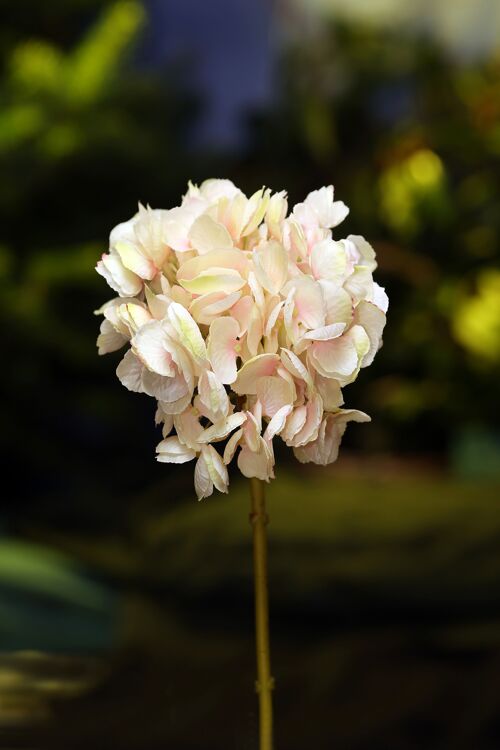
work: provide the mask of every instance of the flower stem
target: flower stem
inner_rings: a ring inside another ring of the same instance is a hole
[[[251,509],[250,520],[253,531],[253,552],[255,607],[255,618],[257,673],[256,690],[259,697],[259,722],[260,750],[272,750],[272,690],[274,686],[270,665],[268,598],[267,569],[267,537],[266,528],[268,521],[265,503],[264,482],[253,477],[250,481],[251,491]]]

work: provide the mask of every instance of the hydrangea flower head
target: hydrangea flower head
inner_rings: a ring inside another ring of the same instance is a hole
[[[268,481],[274,477],[274,440],[281,438],[300,461],[325,465],[335,461],[348,421],[370,421],[364,412],[343,408],[342,388],[355,380],[361,368],[369,366],[381,345],[388,304],[387,294],[371,277],[376,267],[374,248],[361,236],[334,237],[349,208],[335,199],[332,185],[312,192],[289,212],[286,193],[260,189],[249,198],[229,180],[210,179],[197,186],[190,183],[180,206],[168,210],[139,206],[138,214],[111,230],[109,251],[103,255],[96,269],[118,295],[96,312],[104,315],[97,342],[99,355],[128,347],[117,369],[118,378],[128,390],[149,395],[157,400],[156,422],[162,425],[163,438],[157,447],[157,461],[171,463],[195,462],[194,480],[198,499],[228,488],[228,466],[235,458],[242,475]]]

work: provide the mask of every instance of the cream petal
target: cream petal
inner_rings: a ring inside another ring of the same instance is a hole
[[[210,476],[204,455],[202,453],[198,459],[195,466],[194,478],[195,490],[199,501],[206,497],[210,496],[213,492],[213,483]]]
[[[165,316],[170,302],[168,298],[163,294],[155,294],[147,284],[144,287],[146,301],[152,316],[158,320],[162,320]]]
[[[272,294],[278,294],[286,282],[288,274],[288,256],[284,247],[276,241],[270,241],[261,246],[253,251],[253,265],[255,274],[257,279],[264,289]]]
[[[326,324],[339,323],[343,322],[347,325],[351,322],[353,310],[353,303],[351,298],[347,291],[343,288],[338,286],[335,282],[320,279],[319,283],[321,287],[326,308]]]
[[[192,407],[188,407],[181,413],[174,416],[174,425],[179,439],[183,444],[196,451],[201,450],[198,444],[200,436],[203,432],[203,428],[199,421],[198,415]]]
[[[182,279],[178,278],[180,283],[189,293],[202,295],[214,292],[223,292],[228,294],[242,289],[245,285],[245,279],[236,271],[232,269],[219,267],[214,267],[209,270],[201,272],[198,276],[190,280]]]
[[[324,408],[326,411],[337,410],[343,403],[343,397],[339,382],[332,378],[328,378],[316,373],[315,378],[315,385],[323,401]]]
[[[167,463],[174,463],[181,464],[190,461],[196,457],[196,452],[181,443],[176,435],[171,437],[168,437],[160,442],[156,449],[158,455],[156,457],[157,461]]]
[[[272,476],[272,465],[268,454],[265,448],[265,441],[260,437],[261,444],[258,451],[254,452],[246,446],[243,446],[238,456],[237,463],[240,470],[243,475],[248,478],[257,478],[264,481],[268,481]]]
[[[298,379],[302,379],[309,387],[312,387],[312,379],[310,374],[306,367],[294,352],[283,347],[281,349],[281,360],[284,366],[292,376]]]
[[[355,325],[347,333],[337,339],[323,342],[314,342],[308,351],[311,361],[319,372],[326,377],[334,377],[339,380],[341,385],[352,381],[356,375],[362,360],[370,348],[370,341],[362,326]]]
[[[117,242],[114,247],[124,267],[141,278],[147,280],[152,280],[158,271],[152,259],[144,255],[136,245],[128,242]]]
[[[262,221],[266,212],[270,196],[270,190],[262,188],[254,193],[250,198],[248,202],[246,212],[248,219],[241,233],[244,238],[254,232]]]
[[[205,408],[203,412],[212,422],[216,422],[228,415],[230,408],[229,398],[223,385],[213,372],[205,370],[200,377],[198,384],[198,389],[199,399]]]
[[[356,410],[342,410],[336,413],[327,415],[322,422],[317,439],[304,446],[294,448],[294,453],[297,459],[302,463],[311,462],[321,465],[327,465],[332,463],[337,459],[340,445],[348,421],[366,422],[371,420],[365,413]]]
[[[333,186],[330,185],[311,192],[306,198],[305,205],[313,211],[320,226],[326,228],[331,228],[337,226],[346,217],[349,212],[348,207],[341,201],[333,201],[334,191]]]
[[[236,271],[239,275],[245,276],[249,268],[249,262],[244,253],[238,249],[222,249],[208,252],[206,254],[192,258],[184,262],[178,269],[177,277],[180,284],[184,280],[189,281],[194,279],[202,273],[215,268]]]
[[[314,276],[317,280],[322,279],[340,283],[344,280],[347,270],[347,257],[345,249],[341,242],[337,242],[331,239],[327,239],[315,244],[312,249],[310,259],[311,268]]]
[[[313,341],[328,341],[339,337],[343,332],[345,328],[345,323],[335,323],[309,331],[301,338]]]
[[[360,265],[366,266],[372,273],[377,267],[375,256],[375,251],[368,241],[363,237],[359,235],[349,235],[346,239],[354,244],[361,260]]]
[[[239,371],[235,382],[233,383],[232,390],[239,395],[252,395],[256,394],[257,379],[261,377],[274,374],[280,361],[278,355],[274,354],[262,354],[254,357],[246,362]]]
[[[372,301],[382,312],[387,313],[389,304],[388,296],[384,288],[379,285],[378,283],[374,282],[373,285],[373,292]]]
[[[228,489],[228,481],[229,481],[227,469],[221,457],[215,449],[210,445],[206,445],[202,447],[202,452],[210,479],[213,484],[219,492],[227,493]]]
[[[252,357],[256,357],[263,334],[263,325],[261,312],[255,305],[251,312],[251,317],[247,333],[246,341],[249,352]]]
[[[177,334],[181,343],[190,354],[197,364],[202,364],[207,359],[207,353],[205,343],[202,335],[198,326],[188,311],[183,306],[176,302],[172,302],[167,311],[170,322]]]
[[[362,359],[361,366],[364,367],[368,366],[372,363],[377,352],[382,344],[382,335],[386,321],[386,315],[376,305],[370,302],[361,301],[355,309],[354,314],[354,322],[362,326],[366,332],[370,341],[370,345],[369,349]]]
[[[367,266],[361,266],[359,265],[354,268],[353,272],[348,278],[344,284],[344,288],[350,295],[355,302],[360,300],[371,299],[373,295],[373,281],[371,272]]]
[[[286,191],[281,191],[274,194],[270,198],[266,210],[265,219],[270,235],[276,239],[280,240],[282,232],[281,227],[282,223],[285,219],[288,208],[288,204]]]
[[[235,186],[233,182],[229,179],[209,178],[202,182],[199,189],[199,192],[201,196],[211,203],[213,203],[224,197],[230,199],[231,199],[238,195],[241,195],[241,190]]]
[[[172,415],[176,415],[180,414],[186,410],[190,404],[192,397],[192,393],[188,390],[186,394],[178,399],[171,402],[161,401],[163,411],[167,414]]]
[[[233,242],[230,234],[224,225],[215,221],[212,217],[207,214],[203,214],[196,219],[190,229],[188,237],[192,247],[196,249],[200,254],[204,254],[226,248],[233,248]]]
[[[237,291],[230,294],[222,292],[217,292],[204,295],[193,300],[189,307],[189,310],[194,319],[200,324],[210,325],[214,317],[226,312],[237,303],[241,296],[241,291]]]
[[[108,285],[122,297],[133,297],[141,292],[143,285],[142,280],[134,273],[124,267],[118,255],[114,253],[104,254],[96,266],[96,271],[107,281]]]
[[[245,295],[232,307],[230,313],[232,317],[238,321],[239,325],[239,336],[243,335],[247,330],[250,322],[252,309],[254,304],[254,300],[251,296]]]
[[[275,305],[271,310],[268,316],[264,332],[267,337],[271,336],[274,328],[276,324],[281,311],[286,301],[282,300]]]
[[[295,447],[306,444],[312,440],[315,440],[318,434],[323,414],[323,404],[320,396],[314,393],[306,405],[306,419],[304,424],[300,431],[296,434],[291,442]]]
[[[175,376],[171,377],[162,376],[145,369],[142,378],[142,382],[145,393],[158,399],[163,402],[176,402],[190,394],[190,391],[182,375],[177,373]]]

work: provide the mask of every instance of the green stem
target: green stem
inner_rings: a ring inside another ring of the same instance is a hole
[[[252,477],[250,481],[251,489],[251,509],[250,520],[253,531],[253,558],[254,574],[257,675],[256,689],[259,697],[259,724],[260,750],[272,750],[272,691],[274,684],[271,674],[270,661],[269,631],[267,568],[267,537],[266,528],[268,521],[265,504],[264,482]]]

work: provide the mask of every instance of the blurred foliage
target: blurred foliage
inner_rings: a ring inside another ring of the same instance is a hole
[[[291,750],[318,748],[425,750],[494,750],[499,715],[498,668],[500,653],[500,524],[498,485],[478,485],[418,474],[386,478],[368,471],[354,479],[331,468],[285,472],[269,487],[271,620],[276,697],[276,733],[279,743]],[[255,697],[250,689],[254,675],[251,550],[248,516],[240,510],[248,504],[248,486],[235,482],[230,496],[215,496],[203,504],[191,503],[161,511],[161,502],[137,503],[127,538],[108,535],[99,538],[76,531],[70,536],[37,529],[54,544],[107,573],[124,604],[119,649],[91,660],[31,655],[0,657],[0,742],[12,747],[12,739],[44,749],[108,746],[129,750],[150,747],[200,748],[200,725],[203,729],[203,749],[256,747]],[[65,643],[81,644],[82,634],[70,619],[63,631]],[[31,633],[31,647],[44,643],[43,632]],[[28,612],[18,622],[29,627]],[[41,717],[33,712],[37,700]]]

